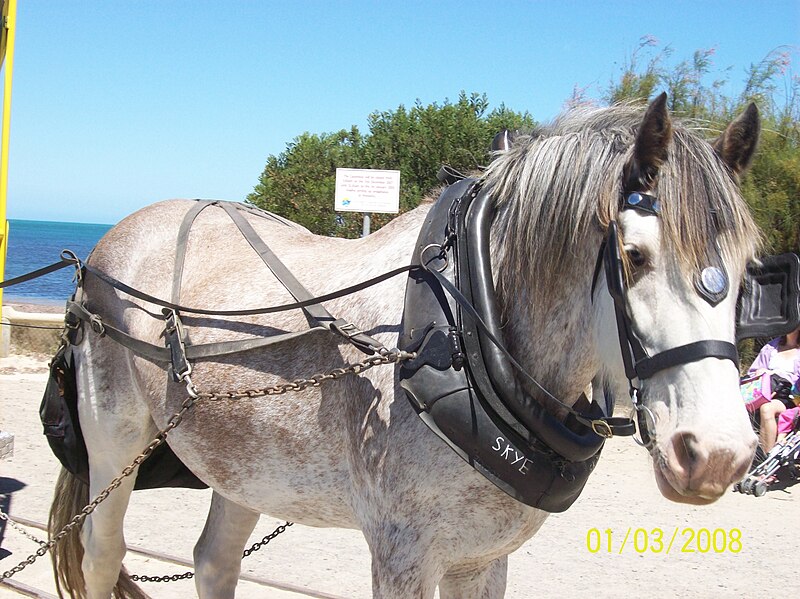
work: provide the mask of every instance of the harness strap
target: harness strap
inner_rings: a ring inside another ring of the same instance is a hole
[[[315,322],[346,339],[362,352],[371,355],[385,348],[382,343],[361,331],[353,324],[333,316],[319,301],[311,302],[314,298],[272,251],[257,233],[249,222],[233,204],[226,202],[218,204],[223,208],[247,241],[274,275],[298,302],[310,301],[302,309],[310,320]]]
[[[181,285],[189,234],[191,228],[196,218],[205,208],[216,203],[215,201],[198,201],[185,215],[180,226],[176,243],[176,251],[173,275],[173,282],[171,294],[171,302],[175,304],[180,304]]]
[[[646,379],[660,371],[674,366],[688,363],[711,357],[731,360],[738,368],[739,362],[737,347],[732,343],[719,340],[702,340],[666,350],[653,356],[641,359],[636,362],[634,368],[639,379]]]
[[[165,318],[165,329],[163,335],[166,348],[170,351],[171,361],[169,369],[171,378],[175,382],[184,382],[192,372],[192,364],[186,353],[186,336],[178,310],[165,308],[162,311]],[[177,235],[171,294],[171,301],[177,305],[180,301],[182,280],[189,235],[192,226],[198,215],[215,201],[197,201],[184,216]]]
[[[75,266],[75,261],[67,258],[63,258],[59,261],[49,265],[14,278],[3,281],[0,281],[0,289],[23,283],[67,267],[68,266]]]
[[[164,335],[166,347],[158,346],[135,338],[117,328],[103,322],[99,316],[90,312],[79,302],[69,301],[66,312],[89,324],[94,332],[105,335],[131,350],[135,354],[155,362],[172,364],[173,378],[179,380],[191,371],[190,360],[223,356],[265,347],[322,330],[334,332],[364,352],[371,355],[384,349],[383,345],[344,319],[336,319],[320,303],[357,292],[402,273],[418,268],[410,265],[392,270],[352,286],[318,297],[312,296],[273,253],[232,203],[219,201],[198,201],[184,216],[178,234],[171,303],[138,290],[91,266],[81,264],[76,258],[66,259],[23,277],[27,280],[70,265],[76,265],[80,271],[88,272],[115,289],[142,300],[162,307],[166,325]],[[248,310],[204,310],[179,305],[183,269],[190,230],[198,215],[210,205],[217,205],[223,208],[264,262],[297,301],[291,304]],[[305,331],[284,333],[267,337],[193,345],[186,344],[179,312],[223,316],[240,316],[282,312],[300,308],[318,324]],[[250,210],[243,210],[261,217],[266,215]],[[9,285],[22,281],[18,278],[5,283]],[[277,221],[289,225],[289,221]]]
[[[131,296],[164,308],[174,309],[180,312],[210,316],[245,316],[275,313],[297,309],[313,304],[340,298],[362,290],[398,275],[420,268],[416,265],[409,265],[397,268],[351,286],[324,295],[313,297],[303,301],[275,306],[240,310],[218,310],[195,308],[176,304],[140,291],[97,269],[85,263],[83,269],[112,287]],[[74,261],[68,263],[74,265]]]
[[[245,239],[273,274],[297,301],[309,300],[313,297],[272,251],[256,232],[248,220],[241,215],[235,207],[228,203],[219,204],[225,211],[237,227]],[[330,329],[330,323],[336,320],[320,303],[313,303],[302,308],[308,317]]]
[[[161,363],[172,363],[172,354],[170,348],[155,345],[135,338],[121,330],[102,321],[100,317],[86,309],[82,304],[72,301],[68,301],[66,311],[70,314],[87,323],[95,333],[106,336],[127,348],[135,354],[151,361]],[[211,358],[229,355],[266,347],[275,344],[294,339],[313,333],[326,330],[322,325],[299,332],[288,332],[270,336],[203,344],[187,345],[185,349],[186,358],[191,360]]]

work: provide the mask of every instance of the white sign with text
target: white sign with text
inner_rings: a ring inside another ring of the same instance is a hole
[[[399,213],[400,171],[392,170],[358,169],[336,168],[335,211],[347,211],[377,213]]]

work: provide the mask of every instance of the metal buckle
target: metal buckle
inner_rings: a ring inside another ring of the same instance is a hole
[[[81,322],[80,318],[71,312],[67,312],[65,316],[64,327],[68,330],[76,330],[80,328]]]
[[[330,323],[330,330],[346,339],[357,348],[367,354],[372,355],[380,351],[383,346],[380,342],[374,339],[362,331],[354,324],[340,318]]]
[[[645,406],[638,396],[638,389],[634,387],[631,391],[631,396],[632,402],[637,414],[643,414],[644,427],[642,427],[642,423],[637,419],[639,426],[639,435],[642,439],[640,440],[633,436],[633,440],[639,445],[649,450],[655,445],[655,417],[651,410]],[[649,441],[645,443],[641,428],[646,428],[644,432],[647,436]],[[654,433],[650,432],[651,427]],[[652,423],[652,427],[649,424]]]
[[[339,319],[331,323],[331,329],[332,329],[341,336],[350,339],[364,333],[354,324],[344,320],[345,319]]]
[[[601,420],[591,420],[591,428],[597,435],[606,439],[609,439],[613,437],[613,432],[610,426],[607,421]]]
[[[180,382],[185,381],[186,377],[192,373],[192,366],[186,357],[182,326],[177,311],[173,309],[164,308],[162,312],[165,319],[165,328],[164,332],[165,346],[170,350],[171,364],[171,376],[175,382]]]

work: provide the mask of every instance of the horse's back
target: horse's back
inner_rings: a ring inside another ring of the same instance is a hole
[[[300,225],[266,212],[241,211],[257,234],[277,257],[312,294],[319,295],[357,282],[390,268],[408,263],[420,217],[412,214],[404,215],[369,237],[355,240],[315,235]],[[184,304],[191,299],[194,306],[233,310],[293,301],[291,297],[278,282],[226,212],[218,206],[209,206],[200,213],[189,229],[180,298]],[[176,252],[181,223],[197,202],[189,200],[168,200],[150,205],[128,216],[108,232],[93,251],[89,264],[147,293],[168,300],[176,267]]]

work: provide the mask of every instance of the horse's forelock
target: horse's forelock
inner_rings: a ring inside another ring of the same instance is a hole
[[[498,206],[498,220],[493,249],[501,270],[499,285],[509,291],[534,285],[538,288],[554,288],[582,265],[580,272],[586,272],[586,256],[594,256],[598,248],[590,240],[599,238],[611,219],[616,219],[619,208],[623,169],[629,158],[643,110],[629,106],[618,106],[610,108],[577,109],[558,117],[550,126],[537,129],[530,135],[517,137],[511,149],[498,155],[485,174],[484,183],[491,188]],[[709,245],[718,242],[724,257],[740,263],[753,257],[758,250],[760,235],[733,179],[707,142],[679,123],[675,123],[667,160],[661,169],[654,192],[662,202],[662,246],[677,258],[685,274],[693,273],[706,264]]]
[[[682,128],[675,131],[669,161],[665,164],[659,177],[656,193],[663,200],[662,231],[664,247],[674,253],[686,274],[694,273],[706,265],[709,248],[717,244],[725,259],[740,264],[754,258],[760,248],[762,237],[734,180],[710,145],[688,129]]]

